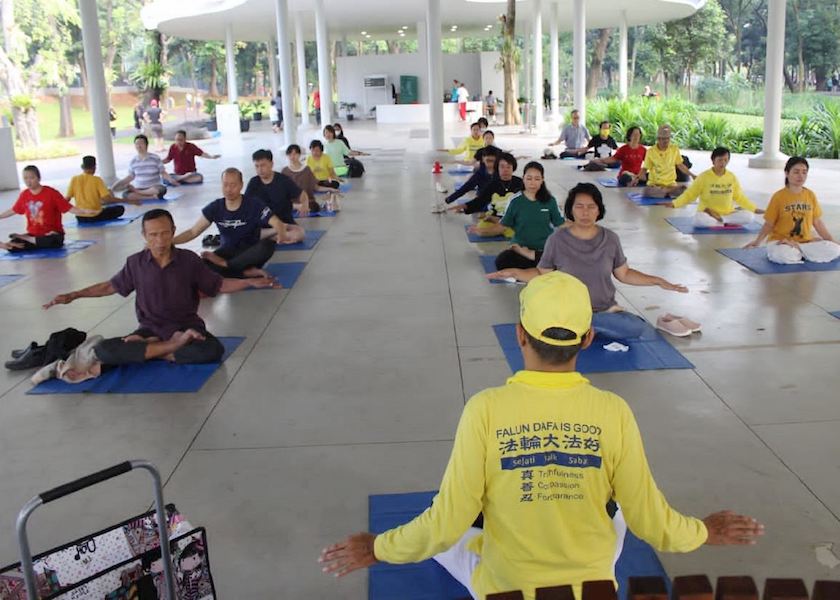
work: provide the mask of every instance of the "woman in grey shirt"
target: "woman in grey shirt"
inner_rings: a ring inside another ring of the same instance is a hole
[[[490,279],[516,278],[521,281],[528,281],[534,277],[555,270],[560,270],[576,277],[586,284],[590,294],[593,312],[592,324],[603,336],[614,339],[647,339],[656,335],[654,328],[640,317],[626,312],[616,303],[613,276],[624,284],[639,286],[658,286],[664,289],[684,293],[688,291],[685,286],[671,283],[660,277],[643,273],[629,267],[617,233],[596,224],[606,215],[601,191],[592,183],[580,183],[570,190],[564,208],[565,217],[569,225],[556,230],[547,240],[543,254],[536,269],[504,269],[488,275]]]

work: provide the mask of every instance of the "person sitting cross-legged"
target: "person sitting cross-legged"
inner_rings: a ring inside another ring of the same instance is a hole
[[[175,137],[175,142],[170,147],[166,158],[161,161],[165,165],[174,160],[174,175],[171,177],[180,183],[198,184],[203,182],[203,175],[197,171],[195,160],[196,157],[201,157],[209,159],[218,159],[221,155],[207,153],[196,145],[187,141],[187,134],[185,130],[177,130]]]
[[[312,171],[318,180],[320,186],[330,188],[339,189],[341,181],[335,170],[335,166],[330,158],[324,151],[323,143],[319,140],[312,140],[309,147],[310,153],[306,160],[306,164]]]
[[[669,125],[661,125],[657,132],[657,143],[647,149],[644,164],[638,176],[631,178],[629,185],[635,185],[640,182],[645,183],[644,195],[648,197],[657,198],[676,197],[686,190],[686,186],[677,182],[677,170],[694,179],[695,175],[685,166],[680,150],[677,145],[671,142],[671,129]]]
[[[180,183],[168,174],[159,156],[148,152],[149,142],[147,136],[141,134],[134,137],[134,146],[138,154],[129,162],[128,175],[114,184],[113,190],[118,191],[127,188],[123,195],[123,199],[132,202],[141,202],[145,200],[151,200],[162,199],[166,193],[166,187],[162,182],[161,177],[172,185],[176,186]]]
[[[480,149],[486,145],[480,126],[478,122],[475,122],[470,125],[470,135],[463,139],[459,145],[452,149],[438,149],[439,152],[447,152],[452,155],[463,155],[463,160],[469,163],[473,160],[475,153]]]
[[[549,152],[551,147],[562,144],[564,145],[564,150],[560,153],[559,158],[578,158],[583,156],[587,152],[589,143],[591,136],[585,125],[581,123],[581,116],[579,110],[576,109],[571,112],[571,123],[562,127],[560,136],[556,141],[549,144]],[[554,158],[547,154],[546,157]]]
[[[64,231],[61,214],[69,212],[79,217],[95,216],[96,211],[72,206],[65,197],[52,187],[42,185],[40,171],[35,165],[28,165],[23,170],[23,178],[26,188],[20,194],[17,200],[11,208],[0,213],[0,219],[5,219],[16,214],[25,215],[27,222],[27,232],[10,234],[10,242],[0,242],[0,247],[10,252],[21,252],[49,248],[61,248],[64,243]]]
[[[711,157],[713,167],[699,175],[684,193],[671,202],[671,208],[679,208],[693,202],[699,197],[699,204],[693,220],[695,227],[712,227],[724,224],[745,225],[753,222],[755,214],[764,214],[763,210],[759,209],[747,197],[735,175],[726,168],[730,159],[730,151],[723,147],[718,147],[713,150]],[[744,210],[736,210],[736,204]]]
[[[521,178],[514,175],[517,165],[516,158],[509,153],[503,152],[497,158],[495,172],[490,181],[480,188],[475,197],[464,204],[454,205],[447,210],[469,214],[484,212],[477,223],[469,227],[469,232],[484,237],[504,236],[512,239],[515,230],[500,223],[512,198],[524,189],[524,184]]]
[[[231,293],[251,287],[257,288],[272,287],[278,285],[270,278],[226,279],[214,272],[193,252],[174,247],[175,226],[171,213],[162,209],[155,209],[143,214],[142,230],[146,248],[128,257],[122,269],[111,279],[79,290],[59,295],[44,306],[45,310],[60,304],[68,304],[80,298],[102,297],[117,294],[126,297],[135,292],[135,304],[139,328],[130,335],[103,340],[94,349],[96,356],[104,365],[113,366],[145,362],[149,360],[160,359],[182,364],[219,362],[225,350],[219,340],[208,332],[197,312],[201,295],[214,297],[220,293]]]
[[[496,169],[496,163],[501,151],[494,146],[490,148],[486,147],[479,150],[481,158],[480,165],[460,187],[447,196],[444,200],[446,204],[450,204],[468,193],[479,190],[491,181]]]
[[[802,157],[790,157],[785,167],[785,187],[773,195],[764,216],[765,222],[756,239],[745,246],[749,248],[758,247],[766,237],[770,242],[766,247],[768,260],[780,264],[796,264],[805,261],[822,263],[834,261],[840,256],[840,245],[831,235],[822,219],[822,209],[813,191],[805,187],[809,169],[808,161]],[[814,230],[819,237],[813,235]]]
[[[292,244],[302,241],[305,237],[305,230],[293,219],[293,203],[299,203],[299,213],[302,218],[309,214],[309,197],[306,191],[301,188],[288,176],[274,171],[273,153],[265,148],[254,152],[252,158],[256,173],[249,181],[245,193],[245,197],[251,197],[261,200],[284,225],[285,231],[285,238],[278,243]],[[273,232],[269,230],[263,230],[262,237],[273,236]]]
[[[210,268],[223,276],[234,278],[271,277],[261,267],[271,258],[275,250],[275,245],[286,241],[286,225],[257,197],[242,195],[243,180],[241,171],[235,168],[226,168],[221,175],[223,197],[209,203],[202,210],[202,215],[191,228],[176,236],[173,243],[177,245],[188,242],[197,237],[213,223],[218,226],[221,245],[214,251],[204,251],[201,256]],[[261,238],[262,226],[272,226],[274,236]]]
[[[95,175],[96,167],[96,160],[94,156],[84,156],[81,166],[83,173],[75,176],[71,179],[66,195],[67,201],[75,201],[76,207],[96,211],[93,216],[76,216],[79,223],[107,221],[117,219],[125,213],[125,207],[116,203],[121,202],[114,197],[101,178]],[[140,204],[140,201],[132,201],[131,204]]]
[[[764,533],[764,527],[753,518],[726,511],[712,513],[703,520],[682,514],[672,508],[654,480],[633,411],[622,397],[595,387],[575,369],[579,352],[591,345],[595,334],[587,286],[567,273],[554,272],[534,278],[521,292],[516,337],[526,368],[514,374],[504,385],[479,392],[466,403],[456,431],[452,450],[437,494],[431,506],[412,521],[379,534],[357,533],[323,549],[319,557],[323,572],[340,577],[380,562],[406,564],[433,558],[478,600],[492,593],[521,591],[525,600],[534,600],[537,588],[572,584],[574,596],[580,598],[583,581],[616,580],[615,563],[619,552],[617,529],[624,523],[637,536],[664,552],[690,552],[704,545],[751,545]],[[621,508],[613,521],[605,508],[611,499]],[[481,514],[484,529],[471,526]]]
[[[322,208],[314,198],[317,192],[323,192],[337,196],[338,192],[333,188],[320,186],[317,179],[312,171],[301,159],[302,151],[298,144],[290,144],[286,150],[288,164],[280,173],[292,180],[303,192],[295,204],[299,204],[299,213],[301,217],[305,217],[311,212],[319,212]],[[308,199],[308,210],[303,203],[303,198]]]

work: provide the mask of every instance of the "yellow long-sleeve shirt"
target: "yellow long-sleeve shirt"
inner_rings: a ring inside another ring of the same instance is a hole
[[[533,600],[536,587],[572,583],[578,598],[582,581],[611,579],[616,537],[605,506],[610,497],[619,502],[630,530],[662,551],[688,552],[698,548],[708,537],[703,522],[674,512],[656,485],[649,470],[638,426],[630,409],[620,397],[593,387],[579,373],[517,372],[504,386],[484,390],[469,400],[459,423],[452,452],[439,491],[431,507],[408,524],[376,536],[375,557],[390,564],[422,561],[453,546],[483,510],[484,530],[469,546],[482,557],[471,582],[479,598],[498,591],[523,590],[526,599]]]
[[[470,160],[474,158],[475,152],[485,146],[483,136],[481,136],[477,139],[471,136],[468,136],[455,148],[448,150],[448,153],[453,155],[464,154],[466,160]]]
[[[756,211],[756,205],[750,201],[744,193],[736,176],[727,169],[722,176],[718,176],[710,169],[700,174],[694,181],[673,203],[675,208],[692,203],[699,197],[698,213],[710,208],[721,215],[728,215],[735,211],[735,204],[751,212]]]

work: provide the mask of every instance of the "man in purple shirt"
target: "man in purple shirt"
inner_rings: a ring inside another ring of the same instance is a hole
[[[155,209],[145,213],[142,220],[142,230],[146,243],[146,249],[128,257],[123,268],[111,279],[74,292],[59,295],[45,305],[45,309],[57,304],[67,304],[79,298],[108,296],[117,293],[124,297],[136,291],[135,303],[139,329],[127,336],[103,340],[95,348],[96,355],[104,365],[139,363],[156,358],[183,364],[217,362],[221,359],[224,349],[218,339],[208,332],[197,312],[201,294],[212,297],[220,293],[229,293],[252,287],[276,287],[276,282],[269,278],[227,279],[209,269],[199,256],[190,251],[174,247],[173,242],[175,230],[174,221],[170,213],[162,209]]]

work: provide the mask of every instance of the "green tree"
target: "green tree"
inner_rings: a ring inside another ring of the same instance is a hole
[[[837,33],[840,28],[840,3],[836,0],[791,0],[787,26],[787,56],[789,63],[797,64],[799,91],[804,91],[809,73],[813,73],[817,90],[825,90],[827,79],[840,63],[840,45],[837,38]]]

